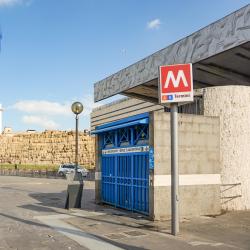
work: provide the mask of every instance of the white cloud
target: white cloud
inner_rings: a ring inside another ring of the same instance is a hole
[[[10,6],[14,5],[22,3],[21,2],[21,0],[0,0],[0,6]]]
[[[161,24],[161,23],[160,19],[156,18],[158,19],[151,20],[151,21],[147,23],[147,28],[150,29],[159,29],[159,28]]]
[[[64,103],[45,101],[47,100],[23,100],[17,102],[8,108],[10,109],[14,109],[21,112],[38,115],[36,114],[49,115],[60,115],[67,116],[72,115],[71,106],[72,102],[74,101],[68,101]],[[98,103],[94,103],[93,96],[91,95],[86,95],[81,99],[83,100],[74,100],[77,101],[81,101],[84,107],[83,113],[82,115],[86,116],[90,114],[93,108],[95,108],[102,105]]]
[[[67,121],[64,119],[68,120],[73,121],[74,115],[71,110],[71,106],[74,101],[79,101],[83,103],[84,109],[81,115],[85,122],[89,120],[89,116],[92,111],[92,109],[97,107],[101,105],[100,103],[94,103],[93,96],[91,95],[85,95],[81,98],[73,98],[75,99],[63,103],[47,101],[48,100],[22,100],[15,103],[11,106],[7,107],[7,110],[12,111],[17,111],[22,113],[22,122],[28,125],[35,125],[38,127],[45,129],[62,129]]]
[[[26,113],[37,114],[56,115],[70,115],[72,114],[71,109],[71,104],[68,102],[63,104],[56,102],[52,102],[44,100],[24,100],[16,103],[9,108],[14,109]]]
[[[22,122],[26,124],[33,125],[37,125],[45,129],[49,129],[53,130],[58,128],[60,126],[55,121],[51,120],[44,116],[36,116],[30,115],[26,115],[22,117]]]
[[[26,6],[30,5],[30,4],[32,0],[0,0],[0,7],[11,6],[23,4],[28,5]]]

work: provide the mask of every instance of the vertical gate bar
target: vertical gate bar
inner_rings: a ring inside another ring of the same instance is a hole
[[[124,181],[125,195],[125,206],[127,209],[127,187],[125,181],[126,183],[126,179],[127,171],[126,173],[127,169],[127,156],[123,157],[125,158],[125,176]]]
[[[124,207],[126,207],[126,203],[127,195],[125,182],[126,176],[126,156],[124,156],[124,183],[123,181],[124,189],[124,194],[125,192],[124,199]]]
[[[115,160],[114,164],[115,164],[114,168],[115,167],[114,171],[115,169],[115,184],[114,182],[115,188],[115,198],[114,196],[115,208],[117,205],[117,201],[118,203],[117,198],[118,198],[117,195],[117,176],[118,178],[117,169],[118,161],[118,157],[116,154],[115,157],[114,162]],[[116,130],[115,133],[115,147],[119,146],[118,145],[118,130]]]
[[[111,169],[111,165],[110,167],[111,163],[111,157],[109,157],[108,169],[109,171],[109,202],[111,202],[111,182],[110,184],[111,180],[110,175]]]
[[[107,186],[108,180],[109,179],[105,178],[106,179],[104,185],[104,190],[106,199],[108,199],[107,190]],[[105,160],[104,159],[105,165],[105,176],[107,176],[107,163],[108,163],[106,158],[104,158]]]
[[[133,146],[134,144],[134,129],[132,128],[130,128],[130,136],[131,134],[130,139],[130,146]]]
[[[142,175],[143,167],[143,163],[142,159],[143,161],[142,157],[144,156],[140,156],[140,210],[144,209],[143,208],[143,198],[142,194],[143,196],[142,189]]]
[[[121,167],[122,175],[121,174],[122,178],[122,186],[121,184],[122,192],[122,205],[124,208],[124,188],[123,184],[124,180],[124,168],[123,170],[124,162],[124,157],[122,157],[122,163]]]
[[[133,175],[134,161],[134,155],[132,155],[131,160],[131,202],[132,212],[134,209],[134,196],[133,191],[134,193],[134,189],[133,186],[134,188],[133,182],[134,181],[133,178],[134,173]]]
[[[107,168],[108,166],[107,170],[108,168],[108,183],[107,187],[108,195],[108,201],[110,202],[111,201],[110,198],[110,163],[111,159],[109,156],[108,161],[108,163]]]
[[[148,152],[148,156],[147,163],[148,161],[147,170],[147,212],[149,212],[149,154]]]
[[[146,212],[147,195],[147,180],[146,182],[147,178],[147,167],[148,163],[147,156],[147,152],[144,157],[145,161],[144,177],[143,183],[144,183],[143,187],[144,191],[144,211]]]
[[[127,187],[125,182],[126,182],[127,168],[127,156],[123,157],[125,158],[125,167],[124,165],[125,169],[125,176],[124,181],[125,195],[125,207],[127,207]]]
[[[107,181],[107,195],[109,203],[110,201],[110,156],[107,161],[107,172],[108,176]]]
[[[126,156],[126,186],[125,184],[126,188],[126,194],[127,208],[129,208],[130,210],[129,203],[129,194],[128,196],[129,192],[129,188],[127,184],[128,178],[128,157],[130,156]]]
[[[121,191],[122,196],[121,194],[122,203],[122,206],[124,206],[124,188],[123,184],[124,176],[123,168],[124,164],[124,157],[121,156],[122,160],[121,169],[121,173],[122,181],[121,185],[122,193]]]
[[[120,172],[121,180],[120,180],[122,183],[120,183],[121,192],[120,194],[121,204],[123,207],[124,201],[124,196],[123,192],[124,194],[123,185],[122,186],[123,182],[123,168],[124,160],[122,156],[119,157],[121,157],[121,161]]]
[[[139,156],[137,156],[137,165],[136,170],[137,174],[136,172],[137,177],[136,186],[136,194],[137,198],[136,196],[137,206],[137,211],[139,208],[139,194],[138,190],[139,180]]]
[[[106,187],[106,183],[105,185],[106,181],[106,159],[104,156],[103,161],[104,169],[104,173],[103,173],[105,177],[105,180],[103,184],[103,193],[106,198],[106,189],[105,191]]]
[[[129,190],[130,190],[130,188],[128,184],[129,182],[129,172],[130,164],[129,160],[130,156],[128,154],[127,159],[127,173],[126,180],[127,194],[127,205],[130,210],[131,210],[130,203],[130,198],[131,198]]]
[[[145,175],[144,179],[145,178],[144,182],[145,198],[145,212],[147,212],[147,196],[148,184],[147,179],[148,173],[147,168],[148,170],[148,154],[146,154],[145,157],[146,166],[144,167],[146,167],[145,170]]]
[[[121,200],[120,196],[121,190],[120,191],[120,186],[121,182],[120,184],[121,178],[120,168],[121,166],[121,156],[118,156],[118,164],[117,168],[118,170],[118,174],[119,182],[117,188],[118,196],[117,194],[118,200],[117,206],[118,205],[120,205]]]
[[[135,179],[134,177],[135,181],[134,187],[135,191],[134,189],[134,196],[135,208],[137,211],[137,201],[138,203],[137,194],[137,176],[138,162],[137,155],[135,155],[135,162],[134,167]]]
[[[145,196],[145,178],[146,162],[146,158],[144,153],[143,158],[143,167],[142,165],[143,169],[142,172],[143,176],[141,177],[143,177],[142,182],[142,197],[143,201],[142,206],[143,211],[145,211],[145,201],[146,203]]]
[[[139,164],[138,165],[138,208],[140,211],[141,205],[141,200],[140,185],[140,181],[141,175],[140,177],[141,173],[141,158],[139,154],[138,160]]]
[[[110,167],[109,165],[110,169],[110,176],[111,174],[110,179],[110,201],[112,204],[113,198],[112,186],[113,172],[113,157],[110,157]]]
[[[101,159],[101,180],[102,178],[101,185],[101,197],[103,200],[103,184],[104,180],[103,176],[104,178],[103,173],[103,156]]]
[[[107,181],[108,183],[107,174],[107,160],[108,159],[104,158],[105,159],[104,163],[105,161],[105,174],[106,178],[104,179],[106,179],[104,185],[104,189],[106,200],[108,198],[107,193],[107,189],[106,191],[107,187]]]
[[[115,200],[115,208],[117,205],[117,175],[118,177],[117,172],[118,158],[116,154],[114,159],[115,163],[115,185],[114,183],[115,187],[115,198],[114,196]]]
[[[126,207],[126,193],[125,180],[125,176],[126,172],[125,174],[126,160],[126,156],[124,156],[123,159],[123,197],[124,199],[123,206]]]

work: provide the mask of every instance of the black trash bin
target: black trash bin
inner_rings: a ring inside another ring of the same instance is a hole
[[[81,208],[81,203],[83,187],[83,183],[74,183],[72,184],[68,184],[67,195],[66,203],[65,205],[65,209],[76,208]]]

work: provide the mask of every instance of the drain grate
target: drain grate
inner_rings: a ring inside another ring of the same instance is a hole
[[[134,237],[138,236],[142,236],[146,235],[146,234],[140,231],[128,231],[123,233],[130,236],[136,236]]]
[[[113,240],[125,238],[128,237],[126,235],[119,233],[115,234],[114,232],[113,234],[105,235],[104,236],[108,238]]]

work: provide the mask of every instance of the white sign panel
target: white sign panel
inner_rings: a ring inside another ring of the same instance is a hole
[[[131,153],[148,152],[149,150],[149,146],[138,146],[136,147],[120,148],[110,149],[106,149],[102,150],[102,154],[104,155],[111,154],[122,154]]]

